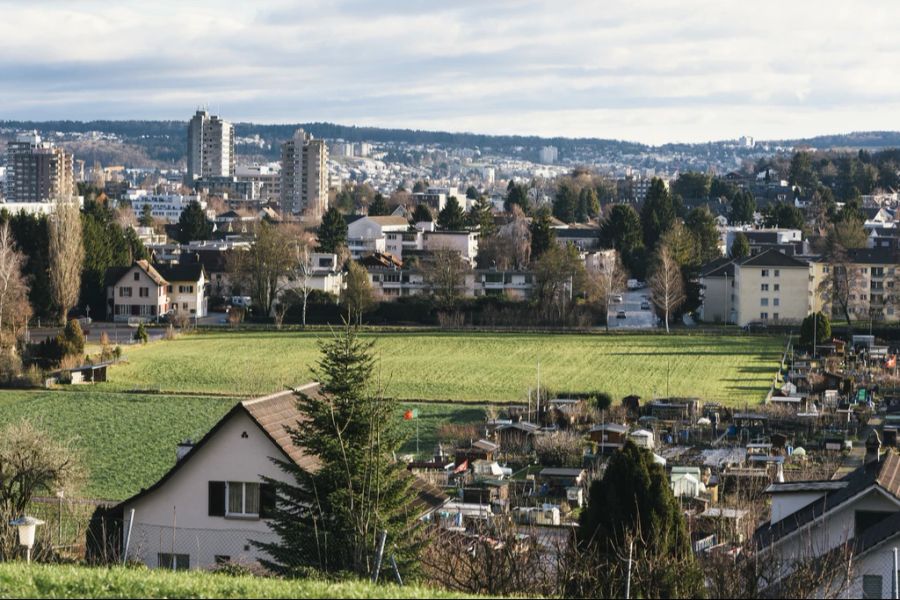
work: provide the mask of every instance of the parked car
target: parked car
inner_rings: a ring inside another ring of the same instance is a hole
[[[649,302],[645,301],[643,301],[640,306],[641,310],[650,310],[650,306]]]
[[[612,300],[616,303],[622,303],[623,301],[623,296],[619,294],[617,294],[613,296]]]
[[[743,330],[748,333],[759,332],[765,332],[767,329],[767,324],[763,322],[750,322],[743,327]]]
[[[616,317],[618,319],[625,319],[626,317],[626,312],[623,310],[621,310],[617,312]]]
[[[252,302],[251,296],[231,296],[231,305],[234,306],[244,308],[249,308]]]

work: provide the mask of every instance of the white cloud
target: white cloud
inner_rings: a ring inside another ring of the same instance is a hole
[[[349,123],[502,133],[611,137],[651,142],[708,140],[748,135],[778,138],[867,129],[894,129],[900,115],[900,81],[893,73],[900,47],[892,26],[900,16],[900,6],[884,0],[866,3],[761,1],[756,3],[647,1],[634,3],[559,2],[340,2],[191,3],[11,2],[0,1],[0,118],[187,118],[197,104],[210,104],[229,119],[280,122],[327,120]]]

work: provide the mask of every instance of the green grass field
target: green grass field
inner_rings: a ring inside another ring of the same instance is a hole
[[[239,400],[217,397],[169,396],[104,392],[87,386],[64,391],[0,391],[0,424],[27,418],[41,428],[60,438],[73,438],[90,476],[79,496],[100,499],[121,500],[152,484],[174,464],[176,444],[187,438],[198,440]],[[416,422],[401,419],[405,408],[417,408],[419,412],[419,445],[423,455],[430,455],[436,443],[436,430],[440,424],[448,421],[466,423],[483,421],[484,410],[470,405],[424,404],[398,403],[397,418],[409,438],[403,451],[413,453],[416,448]]]
[[[135,568],[111,568],[7,563],[0,565],[0,598],[430,598],[460,598],[464,596],[416,585],[376,585],[361,581],[330,582],[312,579],[288,580],[197,572],[176,572]]]
[[[633,393],[646,397],[666,394],[668,372],[668,393],[733,404],[758,403],[764,398],[777,366],[784,344],[780,338],[719,335],[586,335],[449,333],[421,332],[370,334],[364,337],[374,340],[380,375],[388,394],[402,399],[483,402],[525,401],[528,389],[537,386],[537,365],[540,360],[542,386],[559,391],[607,391],[617,398]],[[174,393],[212,393],[228,395],[260,395],[309,381],[318,355],[317,343],[330,333],[222,332],[182,336],[176,340],[126,348],[127,364],[112,369],[108,386],[119,389],[151,389]]]

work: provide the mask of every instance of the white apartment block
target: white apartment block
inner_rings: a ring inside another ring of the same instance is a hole
[[[197,195],[167,194],[152,194],[144,190],[129,190],[125,197],[130,201],[135,214],[140,215],[146,206],[150,206],[152,217],[170,222],[177,222],[180,218],[183,211],[193,200],[199,202],[202,209],[206,211],[207,203]]]
[[[540,149],[539,154],[539,158],[541,163],[546,164],[555,164],[558,160],[558,149],[554,146],[545,146]]]
[[[323,140],[318,140],[299,128],[293,138],[282,145],[281,196],[281,210],[295,215],[302,214],[319,217],[328,209],[328,192],[330,185],[328,166],[328,149]]]
[[[189,123],[187,141],[187,165],[186,182],[191,183],[199,178],[220,177],[232,177],[235,173],[235,163],[234,132],[232,124],[221,119],[217,116],[210,116],[206,110],[198,110]]]
[[[21,134],[7,144],[7,161],[4,186],[6,203],[48,203],[55,200],[73,198],[76,192],[74,176],[73,156],[62,149],[42,140],[38,134],[34,133]]]

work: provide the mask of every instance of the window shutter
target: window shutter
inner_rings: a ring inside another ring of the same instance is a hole
[[[208,516],[225,516],[226,486],[226,482],[216,481],[209,481],[208,486],[209,491],[208,498]]]
[[[260,485],[260,503],[259,514],[260,518],[273,518],[276,506],[276,502],[277,496],[275,488],[272,484],[264,483]]]

